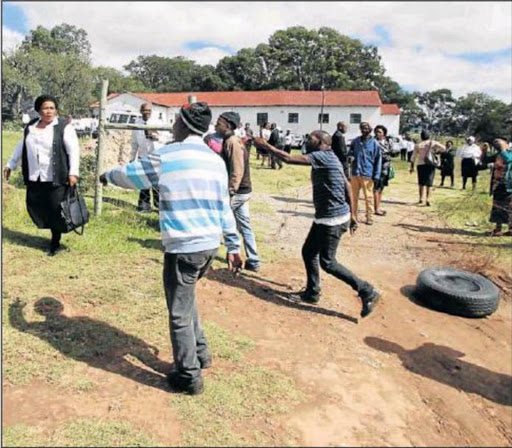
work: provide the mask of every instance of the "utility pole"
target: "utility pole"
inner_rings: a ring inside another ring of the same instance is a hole
[[[322,130],[323,126],[323,118],[324,104],[325,96],[324,85],[322,81],[321,92],[322,90],[322,101],[321,105],[320,124],[320,130]]]

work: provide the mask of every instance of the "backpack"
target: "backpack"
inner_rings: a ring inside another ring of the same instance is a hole
[[[512,193],[512,150],[509,150],[502,152],[501,156],[505,162],[506,164],[506,168],[504,180],[505,180],[505,185],[507,193]]]

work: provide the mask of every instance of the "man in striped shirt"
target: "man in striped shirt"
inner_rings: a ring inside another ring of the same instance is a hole
[[[313,201],[315,209],[315,219],[302,249],[302,254],[307,274],[307,287],[299,296],[302,301],[313,304],[319,303],[320,295],[320,285],[319,266],[328,273],[350,285],[357,292],[362,302],[361,318],[370,314],[380,298],[380,293],[369,283],[360,279],[336,260],[336,252],[342,235],[348,230],[352,233],[357,229],[357,222],[352,205],[351,185],[346,178],[341,163],[331,148],[331,136],[324,131],[317,131],[311,133],[306,142],[306,154],[293,156],[272,146],[262,138],[255,139],[255,145],[282,159],[287,163],[301,165],[308,165],[312,166],[311,177],[313,188]]]
[[[228,178],[224,161],[206,146],[202,139],[211,121],[211,110],[205,102],[182,106],[173,128],[175,143],[164,146],[142,158],[127,165],[117,167],[103,174],[100,179],[104,184],[111,183],[120,187],[140,190],[158,186],[160,193],[159,206],[162,241],[165,249],[164,270],[164,284],[169,314],[171,339],[175,368],[167,377],[170,386],[176,391],[194,395],[202,393],[204,389],[201,370],[212,365],[211,355],[199,319],[196,305],[195,290],[196,281],[205,274],[213,261],[219,247],[222,234],[224,235],[229,269],[237,273],[242,263],[239,253],[240,243],[228,193]]]

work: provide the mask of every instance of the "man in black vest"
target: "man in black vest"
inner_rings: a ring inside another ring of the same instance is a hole
[[[229,191],[231,198],[231,205],[238,229],[243,238],[247,258],[245,264],[244,268],[251,271],[256,272],[260,270],[260,260],[258,255],[255,237],[252,229],[247,201],[248,202],[251,196],[252,190],[249,159],[249,153],[243,143],[238,137],[234,135],[234,131],[240,122],[240,117],[238,113],[234,112],[223,112],[218,119],[215,128],[216,132],[222,135],[224,140],[222,150],[220,154],[224,159],[226,164],[229,181]]]
[[[344,122],[337,122],[337,129],[332,136],[332,149],[340,161],[344,171],[346,178],[349,179],[348,149],[347,148],[344,134],[346,133],[347,129],[347,124]]]
[[[277,148],[282,150],[284,147],[281,141],[279,129],[277,127],[276,123],[272,123],[271,128],[271,132],[270,137],[268,141],[269,144]],[[278,165],[280,170],[283,168],[283,164],[281,160],[277,157],[271,154],[271,168],[276,170]]]

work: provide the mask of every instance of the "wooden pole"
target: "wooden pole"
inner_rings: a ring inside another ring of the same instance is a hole
[[[324,85],[321,86],[322,92],[322,102],[321,106],[320,123],[320,130],[324,129],[323,128],[323,121],[324,103]]]
[[[108,80],[103,80],[100,101],[100,110],[98,132],[98,149],[97,156],[96,179],[96,187],[94,201],[94,212],[95,216],[101,216],[103,187],[98,177],[104,172],[103,164],[104,158],[104,152],[106,144],[106,112],[107,102]]]
[[[172,131],[174,126],[166,125],[144,125],[140,124],[122,123],[106,123],[104,126],[105,129],[122,130],[161,130]]]

